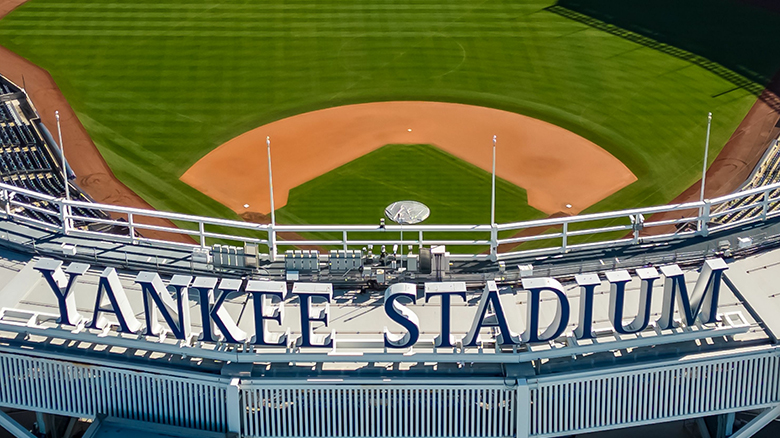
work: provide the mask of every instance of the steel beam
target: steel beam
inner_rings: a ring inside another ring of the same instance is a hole
[[[12,435],[17,438],[36,438],[34,435],[6,413],[0,410],[0,426],[7,431]]]
[[[731,438],[747,438],[751,437],[780,415],[780,405],[778,405],[773,408],[765,410],[731,436]]]
[[[711,436],[709,432],[709,430],[703,417],[698,417],[695,421],[699,431],[700,438],[711,438]]]

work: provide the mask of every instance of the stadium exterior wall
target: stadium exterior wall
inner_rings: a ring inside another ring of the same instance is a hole
[[[246,437],[287,437],[310,436],[335,437],[379,436],[450,437],[555,437],[716,414],[773,407],[780,402],[780,351],[773,346],[757,349],[618,368],[604,368],[529,379],[489,379],[477,380],[444,378],[414,379],[304,379],[284,379],[218,376],[197,372],[172,372],[136,368],[123,363],[81,362],[71,359],[52,359],[37,351],[18,352],[6,347],[0,353],[0,406],[86,418],[105,415],[218,432],[233,432]]]

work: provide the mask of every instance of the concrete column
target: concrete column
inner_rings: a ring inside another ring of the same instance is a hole
[[[519,378],[517,381],[517,394],[516,401],[517,417],[516,416],[517,423],[517,438],[528,438],[530,434],[530,411],[531,407],[530,400],[530,389],[525,378]]]
[[[227,426],[228,432],[235,433],[241,436],[241,419],[240,396],[239,388],[240,382],[240,378],[233,378],[227,388],[226,400]]]

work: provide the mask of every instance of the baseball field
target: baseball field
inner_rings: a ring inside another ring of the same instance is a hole
[[[710,154],[712,161],[756,100],[755,90],[737,85],[709,67],[553,11],[555,0],[503,1],[479,0],[363,1],[196,1],[180,2],[89,0],[84,1],[30,0],[0,20],[0,44],[50,72],[116,177],[156,208],[195,214],[237,218],[241,210],[184,182],[181,177],[207,155],[245,133],[293,116],[333,107],[372,102],[418,101],[459,103],[517,113],[555,125],[601,148],[628,169],[631,180],[576,211],[598,211],[666,203],[700,178],[707,111],[715,113]],[[383,148],[327,172],[291,189],[279,218],[290,223],[334,223],[347,219],[333,211],[350,211],[349,222],[376,223],[386,202],[403,197],[430,200],[437,223],[488,221],[485,211],[477,216],[472,210],[485,208],[490,180],[462,156],[454,156],[435,148]],[[523,185],[502,174],[497,215],[501,221],[531,220],[554,212],[529,206]],[[260,140],[243,151],[247,158],[265,158],[265,145]],[[470,175],[453,198],[451,186],[431,182],[457,180],[460,174]],[[763,11],[744,6],[745,20],[768,21]],[[266,176],[260,165],[256,174],[240,170],[249,187]],[[355,194],[336,193],[341,184],[361,184]],[[291,147],[296,138],[274,142],[275,151]],[[480,146],[489,155],[491,138],[487,134]],[[268,206],[252,206],[248,209],[265,215]],[[531,147],[504,141],[501,148]],[[541,165],[530,160],[523,165],[529,171]],[[420,137],[409,144],[434,143]],[[576,171],[587,174],[597,163]],[[359,181],[344,174],[369,176]],[[322,208],[324,202],[333,202],[336,207]],[[237,170],[243,158],[234,155]]]

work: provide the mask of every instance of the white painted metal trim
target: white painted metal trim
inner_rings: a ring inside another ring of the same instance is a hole
[[[779,183],[704,201],[556,218],[493,225],[388,225],[381,230],[378,225],[267,225],[198,216],[61,199],[9,185],[0,183],[2,193],[20,193],[34,200],[46,201],[57,207],[57,212],[50,212],[34,205],[14,200],[9,205],[39,211],[45,214],[58,215],[62,212],[67,216],[64,224],[75,218],[88,222],[110,223],[136,230],[156,230],[200,237],[199,244],[168,243],[183,248],[206,245],[206,238],[227,239],[268,246],[270,251],[262,256],[275,258],[275,246],[305,245],[362,246],[370,243],[390,245],[403,243],[395,238],[382,240],[362,239],[350,240],[350,233],[379,232],[383,230],[393,233],[403,231],[411,235],[418,234],[417,245],[441,244],[464,247],[512,244],[533,240],[544,240],[550,242],[550,248],[506,252],[496,255],[498,260],[516,256],[554,254],[563,251],[610,247],[685,238],[729,229],[739,225],[761,221],[780,215],[780,209],[769,210],[769,204],[780,202],[770,194],[780,188]],[[681,223],[699,224],[699,230],[652,236],[631,236],[588,243],[573,244],[569,238],[579,236],[597,236],[604,233],[633,230],[632,218],[664,212],[692,212],[698,213],[679,219],[664,221],[645,220],[642,224],[644,228]],[[115,221],[73,216],[71,207],[79,207],[129,215],[131,223],[120,223]],[[341,236],[333,240],[301,241],[279,241],[276,235],[281,232],[309,233],[318,232],[336,232]],[[545,235],[500,239],[496,237],[499,231],[519,231],[535,227],[563,227],[562,232]],[[116,241],[138,241],[154,243],[153,239],[84,231],[60,227],[58,231]],[[737,222],[711,226],[707,225],[710,219],[741,211],[747,208],[761,208],[760,214]],[[161,227],[138,222],[139,216],[160,218],[190,223],[195,230]],[[261,234],[255,236],[218,233],[204,230],[206,225],[239,229]],[[425,240],[425,232],[442,232],[464,233],[462,238],[446,240]],[[755,195],[761,195],[762,199],[747,206],[728,206],[721,211],[710,213],[714,208],[736,200],[747,199]],[[26,217],[7,209],[5,216],[51,230],[58,228]],[[478,253],[458,256],[463,259],[478,260],[490,259],[491,255]],[[570,224],[592,222],[594,226],[571,230]],[[597,224],[607,218],[618,223],[603,228]],[[478,239],[469,235],[475,232],[484,234]]]

